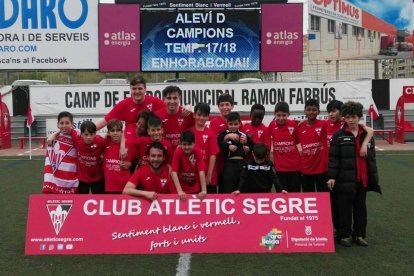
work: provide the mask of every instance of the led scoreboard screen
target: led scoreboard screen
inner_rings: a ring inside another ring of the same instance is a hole
[[[165,71],[258,71],[260,63],[260,46],[259,42],[260,30],[260,14],[259,9],[234,9],[232,10],[141,10],[141,71],[152,71],[156,72]]]

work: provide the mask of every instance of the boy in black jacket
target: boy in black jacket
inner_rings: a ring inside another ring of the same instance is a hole
[[[259,143],[254,145],[253,150],[253,159],[243,166],[240,178],[238,190],[234,191],[233,194],[248,193],[270,193],[273,185],[277,192],[281,192],[287,195],[287,191],[283,189],[280,183],[278,178],[273,164],[271,160],[266,159],[267,153],[267,149],[265,143]]]
[[[360,156],[360,152],[363,141],[367,133],[359,123],[360,118],[362,117],[363,107],[360,103],[354,102],[348,102],[342,105],[341,113],[344,118],[345,123],[343,127],[333,135],[330,145],[328,176],[328,188],[332,190],[335,195],[334,199],[336,202],[336,229],[339,236],[339,243],[344,246],[348,247],[352,245],[352,237],[359,246],[367,246],[368,244],[365,239],[367,220],[366,195],[366,191],[374,191],[381,193],[378,177],[375,155],[375,144],[373,139],[368,143],[367,156]]]
[[[249,136],[239,130],[241,126],[241,120],[238,112],[230,112],[227,117],[227,123],[228,129],[220,133],[217,138],[217,142],[224,160],[224,164],[222,178],[222,184],[219,188],[221,193],[232,193],[237,187],[239,182],[241,169],[245,162],[246,155],[253,149],[253,142]]]

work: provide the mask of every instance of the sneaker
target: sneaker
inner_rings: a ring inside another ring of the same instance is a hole
[[[368,242],[361,236],[357,237],[356,236],[355,240],[354,240],[357,245],[362,246],[368,246]]]
[[[347,247],[351,247],[352,245],[352,238],[350,237],[344,237],[346,238],[341,238],[339,241],[339,243],[343,246]]]

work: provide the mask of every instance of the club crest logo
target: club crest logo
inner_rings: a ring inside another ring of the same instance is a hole
[[[153,105],[151,104],[153,103],[149,104],[146,106],[149,111],[152,111]]]
[[[311,226],[305,226],[305,234],[309,236],[310,235],[312,234],[312,230]]]
[[[161,179],[160,180],[161,186],[164,187],[166,185],[167,181],[167,179],[163,178]]]
[[[282,237],[282,231],[277,229],[278,228],[273,228],[271,231],[264,236],[262,236],[260,246],[262,246],[269,250],[271,250],[280,244]]]
[[[206,143],[208,136],[209,135],[202,135],[203,141],[205,143]]]
[[[55,141],[52,146],[47,148],[47,156],[51,165],[53,169],[53,175],[55,172],[59,167],[61,163],[68,153],[73,149],[73,145],[59,141]]]
[[[318,136],[320,136],[321,132],[321,128],[315,128],[315,130]]]
[[[73,200],[48,200],[46,204],[47,209],[56,235],[58,235],[63,226],[63,225],[67,218],[69,214],[73,204]]]
[[[179,125],[181,126],[184,120],[183,118],[179,118],[178,121]]]
[[[262,136],[263,132],[263,130],[259,130],[258,133],[258,137],[260,138]]]
[[[294,130],[294,127],[288,127],[288,132],[289,130],[290,135],[292,135]]]
[[[189,160],[193,166],[195,165],[196,161],[195,155],[193,154],[192,153],[189,157]]]

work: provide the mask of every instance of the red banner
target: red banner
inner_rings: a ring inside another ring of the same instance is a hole
[[[120,195],[34,195],[30,196],[25,253],[29,255],[58,254],[130,254],[139,253],[143,254],[172,253],[228,253],[233,252],[250,253],[317,252],[334,252],[334,248],[329,197],[329,193],[292,193],[287,195],[271,193],[273,194],[210,195],[202,201],[195,197],[191,197],[184,201],[177,200],[177,195],[162,195],[155,201]]]

